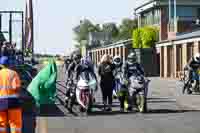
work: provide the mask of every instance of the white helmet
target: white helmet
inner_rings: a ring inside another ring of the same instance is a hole
[[[120,56],[115,56],[113,59],[113,64],[115,64],[117,66],[122,64],[122,61]]]
[[[195,61],[200,63],[200,53],[196,53],[194,56],[194,59]]]

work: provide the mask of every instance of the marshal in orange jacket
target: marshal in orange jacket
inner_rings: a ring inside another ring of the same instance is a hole
[[[6,110],[10,108],[15,108],[20,106],[19,94],[20,92],[21,86],[21,82],[19,76],[15,71],[5,68],[4,68],[0,70],[0,104],[0,111]]]

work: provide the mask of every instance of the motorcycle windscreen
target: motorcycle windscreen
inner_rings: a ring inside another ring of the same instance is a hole
[[[88,82],[88,86],[89,84],[90,89],[95,90],[96,88],[97,82],[93,74],[90,72],[84,71],[86,72],[82,72],[81,75],[80,75],[83,80],[87,80]]]

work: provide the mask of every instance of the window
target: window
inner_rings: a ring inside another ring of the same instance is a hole
[[[196,9],[193,7],[182,6],[178,6],[177,9],[177,16],[182,17],[192,17],[197,16]],[[173,14],[173,11],[172,12]]]
[[[197,11],[197,17],[200,18],[200,8],[198,8]]]

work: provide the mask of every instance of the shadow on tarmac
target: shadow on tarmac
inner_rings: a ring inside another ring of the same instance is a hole
[[[165,109],[150,109],[145,113],[148,114],[166,114],[179,113],[192,112],[198,112],[200,111],[188,110],[179,110]]]

